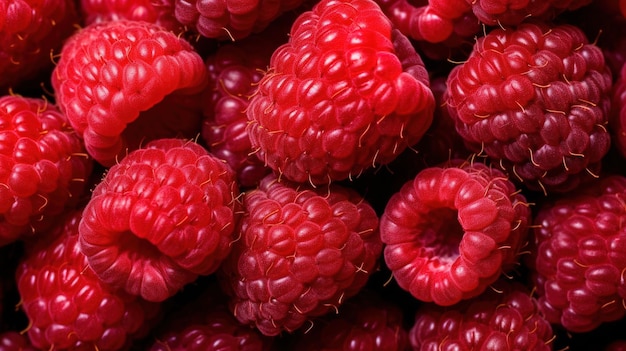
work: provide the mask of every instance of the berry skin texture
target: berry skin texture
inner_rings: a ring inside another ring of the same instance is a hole
[[[381,218],[380,231],[384,247],[384,258],[398,285],[419,300],[445,306],[452,305],[481,293],[503,273],[511,269],[516,262],[521,248],[526,242],[530,212],[524,197],[504,174],[481,163],[463,163],[459,160],[452,160],[449,164],[425,169],[418,173],[414,180],[408,182],[389,200]]]
[[[622,157],[626,157],[626,64],[624,64],[621,69],[613,87],[613,94],[612,107],[610,119],[610,123],[613,143],[616,148]]]
[[[540,308],[550,322],[560,325],[568,331],[576,333],[591,331],[604,322],[615,321],[624,317],[625,313],[626,286],[623,279],[623,274],[626,269],[626,237],[623,224],[626,219],[626,209],[623,204],[626,199],[626,177],[614,175],[608,176],[577,192],[545,204],[537,213],[534,220],[536,227],[531,247],[532,254],[527,265],[532,268],[532,273]]]
[[[29,339],[33,346],[42,350],[93,350],[108,351],[121,350],[129,346],[132,340],[144,336],[153,325],[159,315],[160,305],[148,302],[119,290],[115,290],[102,283],[90,267],[86,258],[81,252],[78,239],[78,229],[81,217],[81,211],[74,211],[61,218],[56,227],[52,229],[46,240],[39,241],[28,247],[26,254],[17,269],[16,278],[21,299],[20,306],[30,320],[26,331]]]
[[[369,204],[353,190],[336,185],[327,187],[309,188],[285,181],[280,181],[273,175],[268,175],[261,182],[258,188],[246,193],[244,200],[245,213],[241,222],[240,237],[233,245],[233,250],[218,272],[223,288],[230,297],[230,305],[234,315],[241,323],[256,326],[264,335],[273,336],[285,331],[291,332],[305,325],[307,320],[334,311],[348,298],[357,294],[377,266],[382,247],[378,230],[378,217]]]
[[[607,128],[610,106],[612,78],[600,48],[589,43],[581,30],[571,25],[549,26],[545,24],[523,24],[515,29],[495,29],[477,41],[471,54],[465,63],[455,67],[448,76],[447,102],[450,114],[455,121],[456,129],[471,150],[485,154],[517,181],[534,191],[553,192],[567,192],[597,175],[600,170],[600,161],[610,148],[610,138]]]
[[[421,59],[407,38],[394,29],[378,5],[371,0],[323,0],[297,18],[292,27],[289,41],[277,49],[271,58],[269,70],[260,81],[257,92],[251,99],[247,113],[249,121],[248,132],[255,154],[277,173],[292,181],[301,183],[324,184],[357,176],[370,167],[389,163],[406,148],[417,143],[431,124],[435,105],[426,70]]]
[[[74,26],[78,18],[73,0],[45,1],[24,0],[0,1],[0,78],[0,94],[5,94],[8,89],[21,85],[27,80],[34,80],[54,67],[51,57],[51,50],[56,54],[61,49],[63,41],[75,31]]]
[[[362,350],[381,351],[401,351],[410,350],[408,336],[403,324],[403,312],[401,308],[370,290],[364,289],[359,294],[345,302],[340,308],[337,314],[332,313],[314,321],[311,328],[296,334],[296,341],[292,350],[307,351],[358,351]]]
[[[7,95],[0,97],[0,245],[5,245],[49,228],[63,211],[72,207],[85,190],[85,182],[91,172],[93,161],[87,157],[81,140],[69,125],[66,116],[61,113],[56,106],[43,99]]]
[[[0,350],[5,351],[38,351],[38,349],[32,346],[27,336],[15,331],[5,331],[0,334]]]
[[[482,350],[489,351],[528,350],[545,351],[552,350],[554,335],[551,325],[542,316],[535,300],[524,286],[517,282],[499,281],[495,285],[498,290],[489,289],[482,295],[457,305],[445,308],[431,304],[427,304],[418,309],[413,327],[409,331],[410,341],[414,351],[461,351]]]
[[[171,7],[170,0],[135,0],[131,1],[125,0],[80,0],[82,13],[84,20],[86,26],[95,23],[110,21],[125,20],[143,21],[158,24],[168,29],[176,30],[179,25],[175,18]]]
[[[86,255],[90,266],[105,283],[151,301],[162,301],[178,292],[182,287],[199,276],[213,273],[229,253],[236,221],[238,191],[233,172],[226,163],[210,154],[198,144],[180,139],[159,139],[147,144],[145,148],[135,150],[107,172],[103,180],[96,187],[85,209],[80,225],[80,240],[82,252]]]
[[[131,151],[152,140],[163,138],[182,137],[193,138],[199,131],[201,120],[201,104],[199,97],[207,82],[207,73],[202,59],[187,42],[169,31],[155,24],[139,21],[120,20],[93,24],[79,31],[67,40],[61,53],[61,57],[51,77],[57,101],[62,111],[66,113],[71,124],[84,140],[88,153],[103,166],[110,167]]]
[[[179,23],[195,31],[205,37],[221,40],[236,41],[247,37],[254,33],[258,33],[264,30],[283,13],[296,9],[306,1],[302,0],[280,0],[276,1],[270,0],[160,0],[169,5]]]
[[[593,0],[489,0],[465,0],[472,8],[472,10],[480,22],[492,26],[516,26],[531,18],[538,21],[549,21],[555,18],[559,14],[565,11],[574,10],[585,6],[591,4]]]

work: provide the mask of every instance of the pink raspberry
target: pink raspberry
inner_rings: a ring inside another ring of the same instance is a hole
[[[73,33],[78,22],[74,0],[43,1],[25,0],[8,1],[4,0],[0,2],[0,78],[0,94],[4,94],[8,89],[22,86],[29,80],[38,80],[41,74],[48,75],[53,67],[52,55],[58,54],[65,39]]]
[[[218,159],[197,144],[179,139],[160,139],[149,143],[144,148],[133,151],[118,164],[110,168],[103,179],[96,187],[84,211],[80,226],[80,240],[82,252],[86,255],[90,266],[103,281],[110,285],[151,301],[163,301],[200,276],[213,273],[229,253],[237,218],[236,214],[238,191],[233,172],[224,161]]]
[[[158,25],[139,21],[120,20],[93,24],[81,30],[68,39],[63,48],[61,57],[52,75],[52,83],[60,109],[66,113],[71,124],[85,141],[87,151],[96,161],[108,167],[142,144],[160,138],[183,137],[194,138],[199,131],[201,120],[201,102],[199,97],[207,82],[207,73],[202,59],[194,50],[189,43]]]
[[[601,50],[596,45],[590,44],[582,31],[571,25],[549,26],[545,24],[523,24],[515,29],[496,29],[478,39],[471,54],[465,63],[455,67],[448,76],[447,104],[457,130],[471,150],[485,155],[509,174],[512,179],[522,182],[530,189],[546,192],[565,192],[596,176],[600,170],[600,161],[609,149],[610,141],[607,125],[610,106],[611,75]]]
[[[378,5],[370,0],[322,0],[310,11],[301,14],[292,26],[289,42],[277,49],[271,59],[269,72],[260,81],[258,90],[250,102],[247,114],[250,121],[248,132],[253,148],[258,149],[257,156],[277,173],[292,181],[303,183],[322,184],[357,176],[366,169],[376,165],[389,163],[403,150],[419,141],[431,123],[434,109],[434,99],[423,62],[407,38],[394,29]]]
[[[0,245],[5,245],[16,240],[42,231],[50,227],[65,210],[74,206],[85,190],[86,181],[91,172],[93,162],[86,154],[84,146],[75,132],[68,124],[67,118],[52,103],[42,99],[7,95],[0,97]]]
[[[377,266],[382,247],[378,231],[378,217],[369,204],[356,192],[338,185],[314,188],[279,180],[273,175],[268,175],[261,182],[258,188],[246,193],[244,199],[245,213],[241,223],[240,236],[233,246],[232,252],[219,271],[223,287],[231,297],[230,304],[236,318],[242,323],[255,326],[265,335],[276,335],[283,331],[293,331],[303,326],[310,318],[323,315],[335,310],[348,298],[359,292]]]
[[[398,285],[419,300],[444,305],[451,305],[480,294],[504,272],[509,271],[517,263],[520,250],[526,241],[530,211],[524,197],[504,174],[481,163],[464,163],[459,160],[453,160],[448,164],[438,167],[430,167],[418,173],[414,180],[408,182],[389,200],[381,218],[380,229],[382,241],[385,245],[384,258]]]
[[[528,265],[531,269],[540,308],[550,322],[562,326],[568,331],[576,333],[591,331],[603,323],[623,318],[625,314],[623,302],[626,297],[626,286],[624,282],[623,275],[626,270],[626,236],[623,231],[626,221],[626,177],[614,175],[605,177],[574,193],[567,194],[556,200],[545,203],[540,209],[535,217],[534,241],[531,250],[532,254],[528,259]]]
[[[29,247],[16,272],[16,277],[21,299],[20,306],[30,320],[26,331],[31,344],[38,349],[47,350],[91,350],[110,351],[121,350],[130,345],[133,339],[145,336],[148,330],[155,323],[160,308],[159,304],[151,303],[121,291],[112,289],[103,284],[91,268],[85,256],[81,253],[78,232],[81,215],[81,211],[74,211],[61,219],[46,240],[37,241]]]
[[[456,350],[460,351],[483,350],[496,350],[501,351],[526,350],[545,351],[552,350],[554,335],[551,325],[541,314],[536,301],[526,287],[519,283],[503,281],[499,281],[494,285],[494,289],[489,289],[483,294],[473,299],[446,308],[430,304],[424,305],[417,310],[414,324],[409,333],[410,340],[413,350],[419,351],[440,350]]]

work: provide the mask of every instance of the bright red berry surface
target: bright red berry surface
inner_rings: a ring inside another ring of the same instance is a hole
[[[81,217],[81,211],[74,211],[61,221],[50,233],[50,240],[42,240],[30,248],[18,267],[16,277],[21,298],[20,307],[28,315],[29,325],[25,331],[31,343],[38,349],[51,350],[120,350],[132,344],[132,339],[145,336],[158,312],[160,305],[148,302],[119,290],[113,289],[104,284],[93,271],[80,249],[78,229]]]
[[[0,245],[5,245],[27,235],[35,235],[39,231],[51,226],[65,210],[70,208],[85,191],[86,181],[92,170],[92,160],[86,155],[84,146],[69,124],[67,118],[49,101],[39,98],[29,98],[17,96],[1,96],[0,101]]]
[[[325,0],[316,4],[313,10],[303,13],[293,24],[289,42],[277,49],[272,57],[269,71],[262,79],[247,111],[250,122],[248,131],[253,148],[257,149],[256,155],[277,173],[292,181],[323,184],[356,176],[373,165],[390,163],[402,150],[417,143],[431,123],[434,110],[434,99],[423,62],[406,37],[395,30],[378,5],[370,0],[341,1]]]
[[[476,41],[474,48],[466,62],[454,68],[448,77],[448,105],[451,116],[455,119],[456,129],[472,150],[486,155],[508,173],[510,177],[534,190],[566,192],[575,188],[582,182],[600,174],[600,160],[609,151],[610,139],[607,127],[612,79],[600,48],[590,43],[580,29],[571,25],[554,26],[533,24],[523,24],[515,29],[496,29]]]
[[[209,154],[205,149],[191,141],[176,139],[159,139],[148,144],[143,148],[130,153],[118,164],[110,168],[103,179],[94,190],[91,198],[84,211],[80,226],[80,240],[82,252],[86,255],[90,266],[103,281],[110,285],[152,301],[162,301],[171,296],[200,275],[206,275],[214,272],[229,253],[237,218],[236,213],[238,192],[233,172],[225,162]]]
[[[130,151],[151,140],[169,137],[195,137],[201,121],[201,110],[198,99],[207,82],[206,69],[201,58],[193,49],[189,43],[158,25],[141,21],[120,20],[93,24],[84,28],[66,41],[59,61],[52,75],[52,83],[59,106],[67,116],[72,126],[83,139],[89,154],[102,165],[109,167]]]
[[[550,322],[563,326],[567,331],[580,333],[592,330],[604,322],[621,319],[625,313],[623,302],[626,297],[626,291],[623,276],[626,266],[626,237],[624,233],[626,188],[626,179],[622,176],[610,176],[581,191],[544,205],[538,212],[535,219],[534,241],[529,266],[533,267],[533,280],[536,287],[540,308]]]
[[[408,291],[417,299],[446,306],[480,294],[504,272],[517,262],[520,249],[526,243],[527,227],[530,217],[530,211],[523,195],[518,192],[512,182],[506,178],[502,172],[480,163],[464,163],[455,159],[446,165],[427,168],[420,172],[389,200],[382,216],[380,227],[382,241],[386,244],[383,257],[399,286]]]
[[[308,188],[288,182],[281,182],[273,175],[269,175],[261,181],[258,189],[246,193],[244,199],[245,213],[241,223],[240,236],[233,245],[233,252],[221,267],[222,284],[231,296],[231,306],[235,316],[241,323],[254,325],[265,335],[276,335],[283,331],[293,331],[303,326],[308,319],[334,311],[345,299],[356,294],[362,288],[377,265],[382,246],[378,232],[378,217],[369,204],[355,191],[335,185],[324,188]]]

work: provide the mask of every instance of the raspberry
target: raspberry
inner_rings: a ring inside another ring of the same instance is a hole
[[[80,0],[83,17],[86,25],[99,22],[114,21],[126,19],[126,20],[143,21],[157,24],[176,32],[180,31],[180,25],[174,17],[173,8],[173,4],[171,0],[135,0],[131,1],[125,0]]]
[[[20,333],[13,331],[5,331],[0,334],[0,350],[5,351],[38,351],[38,349],[31,345],[31,344],[27,337]]]
[[[332,314],[324,316],[319,321],[315,321],[310,330],[297,334],[293,350],[308,351],[342,351],[347,350],[400,351],[409,350],[409,339],[403,325],[403,312],[399,307],[370,290],[363,290],[356,296],[351,298],[341,306],[338,314]]]
[[[620,71],[613,87],[613,93],[612,108],[610,118],[611,134],[612,132],[613,142],[615,147],[623,157],[626,157],[626,63]]]
[[[205,98],[204,113],[201,135],[212,154],[225,160],[237,174],[238,183],[245,188],[251,188],[256,187],[261,179],[271,171],[259,158],[254,155],[247,129],[248,120],[245,112],[249,103],[249,97],[253,95],[274,50],[288,39],[287,32],[282,31],[288,21],[283,20],[278,23],[274,23],[260,34],[256,34],[239,41],[221,46],[205,60],[209,74],[209,89]]]
[[[235,41],[242,39],[254,33],[259,33],[265,29],[282,14],[295,9],[304,4],[305,0],[187,0],[161,0],[173,2],[173,11],[177,20],[183,25],[193,29],[204,37]]]
[[[514,1],[508,0],[483,0],[479,1],[473,0],[466,0],[472,7],[472,11],[481,22],[489,25],[512,26],[516,26],[529,18],[539,21],[548,21],[553,19],[559,14],[565,11],[578,9],[591,3],[594,0],[518,0]]]
[[[18,287],[21,297],[20,306],[29,318],[27,334],[34,347],[45,350],[120,350],[129,345],[133,339],[143,337],[149,328],[154,324],[160,308],[159,304],[151,303],[117,290],[111,289],[100,281],[89,265],[87,259],[80,251],[78,229],[81,216],[81,211],[75,211],[70,213],[60,221],[49,236],[49,240],[37,242],[30,246],[16,273]]]
[[[133,151],[118,164],[110,168],[103,180],[96,187],[84,211],[80,226],[80,238],[81,248],[91,267],[104,282],[150,301],[161,301],[173,295],[185,285],[200,276],[213,273],[229,252],[236,220],[238,190],[232,170],[223,162],[210,154],[198,144],[178,139],[159,139],[147,144],[145,148]]]
[[[63,41],[73,33],[77,17],[74,1],[70,0],[50,1],[20,0],[16,1],[0,1],[0,77],[0,91],[3,95],[6,90],[16,86],[23,85],[26,80],[37,79],[39,75],[53,68],[52,53],[60,49]]]
[[[297,18],[291,29],[290,40],[275,51],[270,63],[270,69],[260,82],[257,92],[250,102],[247,114],[250,121],[248,131],[253,147],[258,149],[257,156],[278,173],[291,181],[323,184],[356,176],[373,165],[388,163],[404,150],[418,141],[431,123],[434,110],[434,99],[423,62],[407,38],[394,29],[376,3],[370,0],[324,0]]]
[[[427,49],[422,51],[427,57],[435,59],[446,59],[450,54],[450,49],[456,49],[469,42],[473,42],[473,38],[481,29],[480,24],[471,9],[471,5],[464,0],[420,0],[416,1],[402,0],[377,0],[377,2],[396,27],[405,35],[414,40],[420,49]]]
[[[85,182],[91,171],[93,161],[87,157],[82,142],[67,122],[67,118],[54,105],[43,99],[7,95],[0,97],[0,245],[5,245],[16,240],[47,229],[65,209],[73,207],[85,189]]]
[[[504,272],[510,270],[517,260],[520,249],[526,243],[527,229],[530,213],[524,197],[506,177],[502,172],[480,163],[466,164],[459,160],[453,160],[446,165],[424,169],[413,180],[408,182],[389,200],[381,218],[380,229],[382,241],[386,244],[383,257],[399,286],[421,301],[434,302],[439,305],[451,305],[480,294]]]
[[[599,173],[601,159],[609,149],[610,137],[606,127],[610,105],[611,74],[598,47],[588,43],[582,31],[571,25],[550,26],[543,24],[522,24],[516,29],[496,29],[477,41],[467,61],[453,69],[448,76],[447,103],[458,132],[472,151],[483,153],[515,179],[525,184],[528,189],[546,192],[568,192]]]
[[[313,188],[279,180],[273,175],[268,175],[261,182],[258,188],[247,193],[244,198],[245,213],[241,223],[240,239],[234,243],[232,252],[218,272],[224,289],[231,296],[230,303],[235,316],[241,323],[254,325],[265,335],[278,335],[282,330],[293,331],[301,327],[310,318],[326,314],[341,305],[345,299],[356,294],[362,288],[377,265],[382,246],[378,231],[378,217],[369,204],[353,190],[334,184],[324,188]]]
[[[272,349],[274,338],[262,335],[256,330],[247,326],[240,324],[228,309],[226,297],[214,280],[197,296],[191,300],[184,300],[182,307],[176,305],[175,309],[166,317],[166,321],[156,332],[156,340],[148,350],[153,351],[198,351],[211,350],[252,351],[268,351]]]
[[[626,177],[615,175],[603,178],[580,190],[543,205],[535,217],[534,242],[528,264],[532,271],[540,308],[550,322],[561,325],[570,332],[586,332],[596,328],[602,323],[623,318],[625,314],[623,302],[626,297],[626,287],[623,280],[623,273],[626,269],[626,236],[624,232],[623,224],[626,219],[626,209],[623,204],[626,199]]]
[[[414,324],[409,333],[410,340],[413,350],[457,350],[461,351],[480,350],[496,350],[500,351],[515,350],[552,350],[551,344],[554,338],[552,327],[543,317],[538,308],[536,300],[530,296],[530,292],[520,283],[499,281],[495,284],[498,290],[490,289],[478,297],[447,308],[430,304],[425,305],[417,311]]]
[[[136,149],[142,144],[154,139],[177,137],[195,137],[200,127],[201,119],[201,103],[198,99],[207,82],[207,73],[202,59],[187,42],[161,27],[147,22],[121,20],[90,25],[74,35],[64,44],[61,57],[52,75],[52,83],[60,109],[66,113],[71,124],[84,139],[87,150],[94,159],[106,167],[112,166],[129,151]]]

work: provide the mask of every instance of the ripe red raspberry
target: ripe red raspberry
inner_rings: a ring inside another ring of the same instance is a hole
[[[72,34],[78,21],[74,0],[44,1],[25,0],[11,1],[0,1],[0,78],[0,94],[4,94],[8,88],[22,85],[26,80],[37,79],[39,74],[53,69],[53,62],[51,56],[58,53],[64,40]]]
[[[416,44],[426,56],[435,59],[444,59],[450,57],[450,51],[456,49],[469,42],[473,42],[473,38],[481,29],[480,24],[471,9],[471,5],[464,0],[376,0],[393,24],[406,36],[416,41]]]
[[[128,152],[151,140],[170,137],[195,137],[199,131],[201,120],[201,102],[199,97],[207,82],[207,73],[202,59],[187,42],[161,27],[147,22],[121,20],[96,24],[86,27],[68,39],[63,48],[61,57],[52,75],[52,82],[58,104],[67,115],[71,124],[84,139],[87,150],[94,159],[106,167],[111,166]]]
[[[5,331],[0,334],[0,350],[5,351],[39,351],[30,342],[27,336],[24,335],[15,331]]]
[[[482,0],[478,1],[474,0],[465,0],[471,6],[474,13],[479,20],[487,25],[516,26],[528,19],[536,20],[540,21],[544,20],[548,21],[553,19],[559,14],[565,11],[575,10],[589,4],[594,0]]]
[[[613,87],[613,93],[612,108],[610,118],[610,130],[612,134],[614,146],[623,157],[626,157],[626,63],[620,71]]]
[[[135,0],[131,1],[125,0],[80,0],[82,14],[86,26],[98,22],[125,20],[143,21],[157,24],[176,32],[180,31],[180,25],[175,18],[173,11],[173,4],[172,0]]]
[[[177,20],[183,25],[195,31],[204,37],[234,41],[245,38],[251,34],[260,32],[267,28],[270,24],[282,14],[295,9],[304,4],[306,0],[182,0],[160,0],[164,2],[169,2]]]
[[[520,283],[504,281],[499,281],[493,289],[489,289],[483,294],[478,297],[447,308],[430,304],[423,305],[417,312],[414,325],[409,332],[410,341],[413,349],[418,351],[439,350],[456,350],[460,351],[481,350],[496,350],[500,351],[525,350],[545,351],[552,350],[554,335],[552,328],[548,321],[544,319],[539,310],[535,299],[531,297],[531,293]]]
[[[606,177],[586,187],[552,202],[546,203],[538,212],[535,218],[534,240],[528,264],[531,269],[541,310],[550,322],[561,325],[567,330],[576,333],[590,331],[605,322],[618,320],[624,317],[625,313],[626,286],[623,278],[626,270],[626,235],[624,231],[624,225],[626,218],[626,177],[614,175]]]
[[[80,250],[78,229],[81,216],[81,211],[75,211],[62,218],[49,235],[49,240],[40,240],[31,245],[15,273],[21,298],[20,306],[29,318],[29,324],[26,331],[31,342],[36,348],[44,350],[120,350],[130,345],[133,339],[143,337],[158,317],[160,306],[143,300],[119,290],[113,290],[101,282]]]
[[[261,33],[252,35],[242,40],[222,45],[205,60],[209,74],[209,84],[205,101],[201,137],[208,146],[211,153],[227,161],[236,173],[239,185],[244,188],[256,187],[261,179],[271,171],[259,158],[254,155],[247,129],[248,120],[246,114],[250,96],[256,91],[259,82],[270,62],[270,58],[273,52],[278,46],[287,41],[288,24],[287,18],[282,17],[279,23],[275,22]],[[281,31],[287,26],[287,31]]]
[[[159,326],[155,332],[156,341],[147,349],[151,351],[203,351],[207,350],[252,351],[260,351],[279,350],[273,347],[274,338],[262,335],[259,331],[246,325],[239,323],[228,308],[227,297],[221,290],[217,283],[214,279],[196,296],[192,299],[183,300],[183,304],[172,304],[173,311],[164,317],[165,323]]]
[[[223,287],[231,297],[230,302],[235,316],[241,323],[255,325],[264,335],[275,335],[284,330],[293,331],[304,325],[310,318],[328,313],[341,305],[345,299],[356,294],[365,284],[368,278],[377,266],[382,247],[378,231],[378,217],[369,204],[356,192],[338,185],[326,187],[310,188],[285,181],[280,181],[273,175],[268,175],[261,181],[259,188],[246,193],[244,200],[245,213],[241,223],[240,238],[233,246],[233,250],[219,271]]]
[[[234,240],[232,235],[235,227],[238,191],[233,172],[225,162],[214,157],[198,144],[178,139],[160,139],[147,144],[144,148],[133,151],[118,164],[110,168],[103,180],[97,185],[85,210],[80,226],[80,238],[81,248],[93,270],[104,282],[150,301],[161,301],[173,295],[185,285],[200,276],[213,273],[230,251],[230,242]]]
[[[64,210],[73,206],[84,191],[86,182],[92,168],[93,161],[87,157],[83,144],[72,128],[68,125],[67,118],[54,105],[43,99],[7,95],[0,97],[0,245],[5,245],[25,236],[40,232],[49,227]]]
[[[407,332],[404,328],[404,317],[402,309],[397,305],[387,300],[370,290],[363,290],[357,295],[346,301],[339,309],[337,314],[330,314],[314,321],[310,328],[296,334],[293,350],[306,351],[340,351],[357,350],[386,351],[401,351],[410,350]]]
[[[601,159],[609,149],[610,137],[606,127],[610,105],[611,74],[598,47],[589,43],[581,30],[571,25],[549,26],[545,24],[523,24],[515,29],[495,29],[484,37],[478,39],[471,54],[465,63],[455,67],[448,76],[448,106],[457,130],[473,151],[484,153],[496,164],[509,173],[512,179],[522,182],[530,189],[535,190],[567,192],[599,173]]]
[[[430,167],[418,173],[414,180],[406,183],[399,192],[391,197],[381,218],[380,229],[382,240],[385,245],[384,259],[400,287],[408,291],[420,301],[432,301],[439,305],[451,305],[481,293],[503,273],[511,269],[518,262],[517,257],[522,246],[526,244],[527,230],[530,212],[524,197],[504,174],[481,163],[463,163],[459,160],[453,160],[448,164],[438,167]]]
[[[423,62],[407,38],[394,29],[377,4],[370,0],[322,0],[313,9],[299,16],[292,26],[289,42],[277,49],[272,57],[269,71],[262,79],[247,111],[250,122],[248,130],[253,147],[258,149],[257,156],[278,173],[291,181],[323,184],[356,176],[374,165],[388,163],[406,148],[415,144],[422,136],[431,123],[434,110],[434,99]]]

